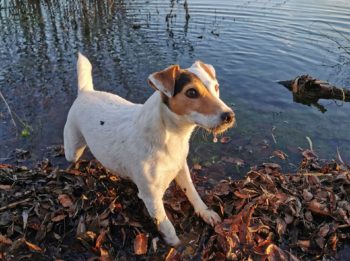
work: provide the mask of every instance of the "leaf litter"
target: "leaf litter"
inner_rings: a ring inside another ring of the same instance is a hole
[[[266,163],[252,168],[242,180],[223,180],[213,185],[207,185],[211,170],[199,165],[192,168],[192,176],[195,184],[204,201],[222,216],[223,221],[212,229],[195,215],[193,209],[180,189],[173,184],[167,191],[164,197],[165,208],[170,219],[173,223],[183,244],[175,249],[166,245],[159,234],[143,203],[137,196],[137,188],[133,183],[119,178],[106,170],[95,160],[78,162],[70,169],[59,169],[46,160],[33,169],[5,164],[0,164],[0,257],[4,260],[134,260],[140,259],[165,260],[335,260],[337,252],[350,237],[350,169],[346,164],[333,161],[326,163],[320,161],[312,149],[300,151],[303,156],[298,173],[282,175],[280,166],[275,163]],[[276,157],[281,156],[282,152],[275,152]],[[240,162],[233,158],[228,161]]]

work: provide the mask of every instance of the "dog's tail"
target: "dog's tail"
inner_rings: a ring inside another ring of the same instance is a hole
[[[78,94],[84,91],[89,91],[93,90],[92,72],[92,68],[91,64],[87,58],[79,52],[78,55],[77,67],[78,81]]]

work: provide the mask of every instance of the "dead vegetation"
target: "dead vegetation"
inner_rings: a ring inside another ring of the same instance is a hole
[[[137,196],[137,189],[132,183],[118,178],[107,171],[95,161],[81,162],[72,169],[65,170],[57,169],[47,161],[43,162],[35,169],[0,164],[0,259],[9,260],[127,260],[145,259],[162,260],[330,260],[337,256],[337,251],[350,236],[350,193],[350,174],[348,166],[335,163],[321,164],[312,150],[302,151],[304,157],[298,174],[282,174],[279,165],[272,163],[264,164],[251,170],[242,181],[223,180],[211,188],[206,187],[206,177],[210,175],[204,166],[193,171],[193,177],[199,192],[206,202],[224,217],[223,222],[214,228],[210,228],[194,215],[192,208],[180,190],[173,185],[168,191],[164,199],[169,217],[175,225],[184,245],[176,249],[170,248],[164,244],[142,202]]]

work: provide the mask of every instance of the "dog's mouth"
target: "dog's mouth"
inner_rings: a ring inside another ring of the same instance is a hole
[[[234,121],[230,123],[223,123],[211,128],[204,126],[200,124],[196,123],[197,125],[203,128],[210,133],[212,133],[214,138],[213,141],[216,142],[217,142],[217,136],[223,133],[230,128],[234,127],[236,125],[236,121]]]

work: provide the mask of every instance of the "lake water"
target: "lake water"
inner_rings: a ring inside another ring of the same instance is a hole
[[[29,137],[16,136],[4,103],[0,99],[0,159],[12,161],[11,154],[16,147],[31,150],[33,161],[46,156],[46,146],[62,144],[62,132],[68,110],[76,96],[76,57],[79,50],[92,61],[95,88],[115,93],[132,101],[142,103],[154,92],[145,81],[149,74],[175,63],[187,68],[197,59],[214,65],[220,84],[222,98],[236,110],[238,126],[225,134],[233,140],[227,144],[213,144],[211,136],[199,131],[192,140],[190,160],[208,166],[215,166],[215,170],[223,175],[235,177],[244,171],[222,159],[228,156],[235,162],[242,158],[246,167],[268,161],[274,161],[282,164],[287,171],[296,170],[300,157],[298,147],[309,148],[306,136],[311,139],[316,152],[323,158],[335,158],[338,149],[344,161],[350,162],[350,104],[328,100],[320,101],[327,110],[324,114],[316,108],[293,102],[292,94],[276,81],[288,80],[302,74],[309,74],[338,86],[350,87],[350,2],[346,0],[280,0],[238,1],[228,0],[216,1],[200,0],[186,1],[106,1],[29,1],[25,5],[18,1],[0,1],[0,89],[12,110],[25,123],[31,128]],[[290,157],[285,161],[271,157],[273,150],[283,150]],[[17,120],[18,130],[23,129]]]

